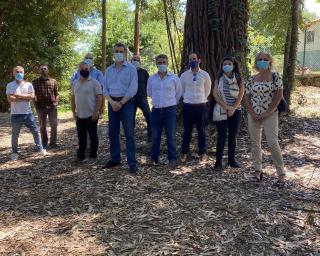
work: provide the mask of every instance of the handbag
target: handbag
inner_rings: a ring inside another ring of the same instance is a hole
[[[286,100],[285,101],[284,97],[282,97],[277,107],[277,109],[279,113],[283,113],[287,111],[287,107],[288,107]],[[275,84],[275,73],[272,73],[273,79],[273,84]]]

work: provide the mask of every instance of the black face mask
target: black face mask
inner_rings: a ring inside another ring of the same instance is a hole
[[[90,73],[90,71],[88,70],[80,70],[80,75],[84,78],[88,78],[88,77]]]

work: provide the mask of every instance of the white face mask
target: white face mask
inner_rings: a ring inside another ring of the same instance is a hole
[[[116,62],[120,62],[124,61],[124,53],[119,52],[115,52],[117,53],[114,53],[114,58]]]
[[[133,60],[131,63],[133,65],[137,68],[141,67],[140,66],[140,62],[138,61]]]

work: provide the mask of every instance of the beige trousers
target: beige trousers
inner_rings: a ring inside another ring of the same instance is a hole
[[[248,114],[248,121],[249,133],[251,141],[251,147],[253,163],[254,170],[261,171],[262,169],[262,154],[261,143],[262,127],[266,138],[268,146],[271,149],[272,159],[277,171],[278,176],[285,176],[283,160],[278,140],[278,112],[274,112],[274,113],[264,120],[259,122],[255,122],[252,118],[250,114]]]

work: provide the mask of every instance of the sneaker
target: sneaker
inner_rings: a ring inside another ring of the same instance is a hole
[[[15,161],[19,159],[19,154],[17,153],[12,153],[11,156],[11,160]]]
[[[182,154],[180,158],[180,160],[182,163],[186,162],[187,158],[187,154]]]
[[[207,154],[203,153],[203,154],[199,156],[199,162],[201,163],[206,162],[208,158]]]
[[[149,165],[158,166],[159,162],[158,164],[158,160],[155,160],[151,158],[149,160]]]
[[[222,163],[220,162],[216,162],[214,166],[214,169],[212,169],[216,172],[221,173],[222,171]]]
[[[42,149],[39,153],[44,156],[48,155],[47,154],[47,153],[46,149]]]
[[[229,161],[228,164],[230,167],[235,168],[241,168],[241,165],[235,160],[231,160],[233,161]]]
[[[132,174],[136,174],[138,170],[137,166],[132,166],[129,168],[129,172]]]

